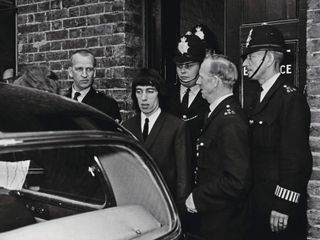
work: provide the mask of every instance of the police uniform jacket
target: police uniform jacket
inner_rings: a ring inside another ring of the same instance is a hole
[[[254,208],[256,216],[264,218],[269,221],[271,209],[289,215],[288,230],[291,224],[291,229],[304,228],[303,224],[298,224],[292,228],[296,218],[305,219],[306,191],[307,184],[310,177],[312,165],[312,159],[309,144],[310,110],[304,96],[298,92],[295,88],[286,82],[283,76],[280,76],[267,93],[260,104],[258,104],[250,117],[250,125],[252,132],[252,154],[254,179],[253,198]]]
[[[198,141],[197,150],[198,160],[197,185],[193,192],[193,198],[195,206],[201,218],[200,231],[202,236],[206,239],[228,240],[233,239],[243,239],[247,221],[248,203],[248,194],[250,187],[251,170],[250,165],[249,130],[247,119],[244,113],[233,96],[229,96],[218,105],[206,120]]]
[[[150,132],[146,140],[143,139],[141,127],[141,115],[139,114],[130,119],[126,120],[122,125],[132,132],[142,144],[149,154],[153,157],[163,176],[175,201],[181,206],[184,206],[184,201],[191,191],[191,187],[190,183],[191,179],[190,174],[190,141],[186,125],[183,121],[172,115],[164,112],[161,112]]]
[[[121,117],[118,105],[116,101],[112,98],[102,93],[97,91],[93,88],[91,87],[89,91],[83,99],[82,102],[83,103],[87,104],[105,113],[114,119],[119,119],[117,120],[121,121]],[[67,97],[71,98],[72,90],[70,87],[67,94]]]
[[[186,111],[182,106],[180,99],[180,84],[171,89],[170,98],[170,102],[168,111],[172,114],[185,121],[189,129],[192,147],[192,160],[191,158],[192,169],[194,170],[196,166],[196,160],[195,151],[196,141],[199,136],[202,127],[204,122],[204,116],[208,113],[209,109],[209,105],[207,101],[202,98],[201,91],[199,91],[197,95]]]

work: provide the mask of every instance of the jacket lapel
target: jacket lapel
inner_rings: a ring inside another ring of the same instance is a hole
[[[91,96],[94,95],[95,91],[91,86],[89,91],[85,96],[82,101],[84,103],[88,104],[90,101],[87,100],[92,99]]]
[[[280,76],[275,82],[271,88],[269,90],[265,96],[260,104],[258,104],[253,112],[253,116],[261,111],[262,111],[269,101],[272,95],[276,92],[278,88],[282,86],[282,85],[285,80],[285,79]]]
[[[133,125],[132,129],[130,129],[132,132],[142,144],[144,141],[141,130],[141,115],[139,114],[134,117],[133,117],[132,121],[133,121],[132,125]]]
[[[143,145],[148,150],[150,148],[160,132],[161,129],[164,122],[166,118],[166,114],[162,112],[161,113],[156,121],[153,126],[150,133],[147,138]]]
[[[196,112],[197,107],[199,107],[204,99],[203,99],[201,95],[201,91],[199,91],[191,104],[188,109],[187,112],[194,112],[192,111]]]

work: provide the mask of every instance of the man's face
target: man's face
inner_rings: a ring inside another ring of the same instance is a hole
[[[204,61],[201,65],[199,73],[199,79],[198,77],[197,83],[199,86],[201,90],[202,97],[208,101],[208,103],[212,103],[212,101],[219,79],[217,76],[212,76],[210,73],[210,60],[204,60]]]
[[[191,62],[187,63],[177,64],[176,68],[180,83],[184,86],[187,87],[191,87],[195,85],[198,77],[199,67],[200,69],[200,63],[196,62]]]
[[[153,86],[139,86],[139,84],[136,88],[135,93],[138,103],[141,113],[142,112],[148,116],[149,116],[156,111],[159,107],[159,102],[158,93],[157,89]]]
[[[258,51],[248,54],[247,56],[243,63],[243,66],[247,69],[248,77],[250,78],[258,80],[264,72],[265,68],[264,65],[265,63],[262,64],[262,65],[256,74],[252,77],[252,76],[261,63],[263,59],[265,52],[266,51]]]
[[[95,76],[94,59],[92,55],[84,56],[79,54],[75,54],[72,58],[72,65],[69,69],[69,76],[73,78],[74,82],[73,86],[76,91],[80,91],[89,88],[92,84]]]

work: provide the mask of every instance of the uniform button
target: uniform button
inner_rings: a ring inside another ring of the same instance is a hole
[[[196,154],[197,158],[199,155],[198,151]]]
[[[254,120],[249,120],[249,124],[253,124],[254,122]]]
[[[198,167],[195,168],[197,172],[198,168]]]
[[[188,117],[185,115],[183,115],[182,118],[185,119]]]
[[[227,108],[230,108],[230,105],[226,105]]]
[[[262,125],[263,123],[263,121],[259,121],[259,124]]]
[[[204,143],[202,142],[201,141],[200,146],[204,146]]]

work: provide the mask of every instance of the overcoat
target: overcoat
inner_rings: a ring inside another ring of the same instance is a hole
[[[89,91],[83,99],[82,102],[83,103],[87,104],[105,113],[114,119],[118,119],[120,123],[121,117],[118,105],[116,101],[112,98],[102,93],[97,91],[92,87],[91,87]],[[71,97],[72,89],[70,88],[67,93],[66,97],[72,98]]]
[[[225,240],[237,240],[244,239],[247,226],[248,202],[251,179],[251,171],[249,141],[249,128],[247,119],[243,111],[233,96],[229,96],[220,103],[213,111],[205,122],[204,126],[199,138],[197,148],[198,161],[197,178],[197,185],[192,192],[195,206],[201,219],[200,226],[200,234],[204,239]]]
[[[307,222],[306,217],[306,195],[307,185],[312,169],[312,158],[309,143],[310,111],[309,107],[305,98],[297,89],[285,81],[284,77],[280,76],[267,93],[261,102],[249,116],[250,127],[252,132],[252,141],[253,183],[253,215],[252,219],[253,223],[252,239],[291,239],[306,239],[306,226]],[[270,227],[269,219],[272,210],[289,215],[289,219],[287,229],[278,233],[272,233]]]

